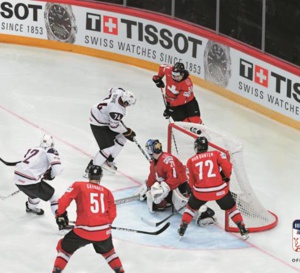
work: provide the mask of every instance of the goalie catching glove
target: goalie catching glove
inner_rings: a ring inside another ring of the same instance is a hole
[[[154,75],[152,79],[154,83],[155,83],[158,88],[164,88],[165,86],[164,81],[163,83],[162,78],[157,75]]]
[[[127,131],[124,133],[123,134],[127,139],[133,142],[134,141],[134,137],[137,135],[135,133],[132,129],[128,128],[127,127]]]
[[[151,187],[151,195],[154,203],[157,204],[161,203],[163,199],[167,197],[170,191],[170,188],[166,182],[162,181],[161,183],[157,182],[154,183]]]

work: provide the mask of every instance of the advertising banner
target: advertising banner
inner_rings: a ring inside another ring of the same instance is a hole
[[[201,30],[189,32],[158,21],[150,20],[124,13],[124,8],[121,13],[104,10],[89,7],[37,1],[5,1],[0,3],[0,34],[13,35],[54,41],[71,44],[102,51],[126,56],[158,64],[173,64],[179,61],[183,63],[191,75],[215,84],[227,91],[247,99],[298,122],[300,121],[300,73],[296,75],[229,46],[201,36]]]

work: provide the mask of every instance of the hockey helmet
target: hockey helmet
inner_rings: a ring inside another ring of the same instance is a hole
[[[154,154],[160,154],[162,151],[162,144],[158,141],[160,140],[149,139],[146,143],[146,145],[145,145],[147,153],[151,156]]]
[[[89,169],[89,171],[88,176],[90,180],[98,180],[100,181],[103,175],[103,171],[101,167],[101,166],[96,165],[92,165]]]
[[[206,137],[202,136],[201,136],[197,138],[194,143],[194,149],[195,153],[197,153],[206,152],[208,149],[208,141]]]
[[[185,71],[185,67],[183,63],[178,62],[176,63],[175,64],[172,69],[172,78],[176,81],[180,81],[182,78]]]
[[[40,143],[40,147],[45,148],[45,149],[50,147],[54,147],[54,141],[52,136],[50,135],[44,134],[42,138]]]
[[[122,93],[121,98],[121,99],[125,106],[130,106],[135,104],[136,103],[136,99],[133,93],[134,92],[128,91],[130,90],[126,90]]]

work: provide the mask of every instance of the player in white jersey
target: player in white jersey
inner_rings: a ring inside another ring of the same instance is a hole
[[[111,88],[109,91],[109,96],[102,101],[91,108],[90,119],[89,119],[92,132],[97,142],[99,149],[93,160],[91,160],[86,170],[87,174],[90,165],[107,166],[113,170],[117,169],[114,163],[114,160],[120,152],[125,144],[127,139],[133,141],[136,135],[134,131],[129,128],[126,128],[122,122],[123,117],[126,115],[126,107],[136,104],[136,98],[132,92],[121,88]]]
[[[19,189],[28,196],[28,200],[26,203],[26,211],[40,215],[44,214],[43,210],[37,207],[41,199],[44,201],[49,201],[51,205],[51,209],[54,215],[58,207],[58,197],[55,193],[55,189],[43,180],[53,180],[56,176],[61,174],[63,170],[58,152],[54,147],[54,142],[52,136],[48,135],[44,135],[42,139],[39,147],[30,148],[25,155],[23,160],[16,165],[14,173],[14,182]]]

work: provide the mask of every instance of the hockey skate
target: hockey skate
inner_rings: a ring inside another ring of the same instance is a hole
[[[62,271],[62,270],[56,267],[54,267],[52,273],[61,273]]]
[[[114,269],[115,273],[124,273],[125,272],[122,267],[118,267],[120,268],[116,268]]]
[[[241,235],[243,240],[247,240],[249,237],[249,230],[247,229],[246,228],[242,223],[237,223],[238,229],[239,227],[240,233]]]
[[[27,200],[25,204],[26,206],[26,212],[29,213],[33,213],[38,215],[42,215],[44,214],[44,210],[39,208],[31,209],[30,209],[28,205],[28,201]]]
[[[117,170],[116,164],[112,161],[109,161],[107,159],[101,167],[105,170],[112,173],[115,173]]]
[[[181,223],[179,230],[178,228],[179,239],[181,240],[185,233],[188,226],[189,225],[185,222]]]

